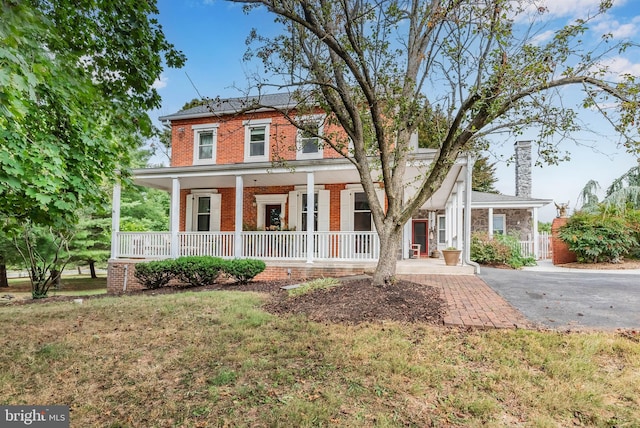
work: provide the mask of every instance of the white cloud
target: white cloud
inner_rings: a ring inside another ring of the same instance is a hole
[[[640,27],[640,16],[635,16],[629,23],[621,24],[617,19],[609,19],[599,22],[594,28],[595,31],[604,34],[612,34],[614,38],[628,38],[638,34]]]
[[[537,45],[541,45],[553,38],[555,34],[555,31],[551,30],[549,30],[535,36],[531,39],[532,44]]]
[[[520,16],[518,20],[524,20],[526,16],[530,18],[541,17],[550,20],[562,18],[570,18],[591,16],[595,14],[599,11],[600,5],[602,0],[514,0],[522,5],[525,12]],[[613,8],[621,6],[625,4],[628,0],[614,0],[614,4]]]
[[[161,74],[159,78],[152,84],[152,88],[157,89],[161,89],[166,87],[169,79],[165,76]]]
[[[636,76],[640,75],[640,63],[632,63],[629,59],[622,57],[616,57],[609,59],[600,62],[601,66],[607,67],[609,71],[608,76],[615,81],[619,81],[622,75],[627,74],[635,75]]]

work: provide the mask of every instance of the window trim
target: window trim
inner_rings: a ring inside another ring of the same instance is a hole
[[[261,119],[257,120],[246,120],[242,122],[245,128],[244,153],[244,162],[260,162],[269,161],[270,157],[270,125],[272,121],[271,119]],[[250,156],[251,130],[255,128],[259,128],[264,126],[265,130],[264,149],[264,154],[259,156]]]
[[[304,153],[303,151],[304,147],[302,142],[303,138],[303,129],[297,129],[296,140],[296,160],[315,159],[322,159],[324,156],[324,150],[323,145],[318,145],[318,150],[313,153]],[[316,122],[318,129],[318,133],[321,137],[324,133],[324,127],[325,115],[320,114],[318,115],[314,115],[304,116],[299,119],[299,123],[310,122]],[[322,142],[321,141],[320,137],[315,137],[318,143]]]
[[[206,124],[192,125],[193,137],[193,165],[206,164],[215,164],[217,159],[217,136],[219,125],[218,123],[210,123]],[[212,155],[211,159],[200,159],[199,155],[200,143],[200,135],[206,132],[212,132],[213,136],[212,141]]]
[[[493,235],[499,235],[497,234],[505,235],[508,233],[507,232],[506,214],[494,214],[492,220],[493,224],[492,225],[492,229]],[[495,228],[495,222],[496,218],[501,218],[502,220],[502,224],[503,228],[502,233],[498,233]]]

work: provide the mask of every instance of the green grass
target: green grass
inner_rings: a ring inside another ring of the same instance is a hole
[[[107,277],[100,277],[93,279],[88,275],[66,275],[62,277],[60,289],[50,288],[47,296],[76,296],[80,297],[84,296],[100,294],[106,294]],[[0,288],[0,296],[7,294],[11,295],[19,299],[31,299],[31,284],[29,278],[9,278],[9,288]]]
[[[302,284],[301,283],[299,287],[288,290],[288,296],[293,297],[298,296],[310,293],[314,291],[325,289],[341,285],[341,281],[337,279],[333,278],[320,278]]]
[[[81,306],[68,302],[0,307],[0,404],[66,404],[72,406],[71,426],[182,427],[223,426],[345,426],[349,427],[442,426],[477,427],[562,427],[567,426],[640,427],[640,345],[637,333],[575,333],[499,330],[469,332],[418,324],[383,323],[351,326],[310,322],[302,316],[277,317],[261,310],[263,295],[226,291],[149,296],[108,297],[84,302]]]

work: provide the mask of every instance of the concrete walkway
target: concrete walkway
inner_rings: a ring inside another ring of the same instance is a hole
[[[412,274],[408,275],[397,275],[402,279],[440,288],[442,297],[447,303],[447,312],[444,317],[444,325],[453,326],[469,328],[531,328],[535,327],[525,317],[492,289],[480,278],[474,275],[437,275]]]

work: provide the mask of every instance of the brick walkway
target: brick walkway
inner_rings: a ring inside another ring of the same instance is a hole
[[[482,279],[474,275],[435,275],[414,274],[410,275],[398,275],[403,279],[440,288],[442,297],[447,302],[447,312],[444,318],[445,325],[450,326],[472,327],[477,328],[529,328],[533,326],[519,311],[514,308],[485,283]]]

